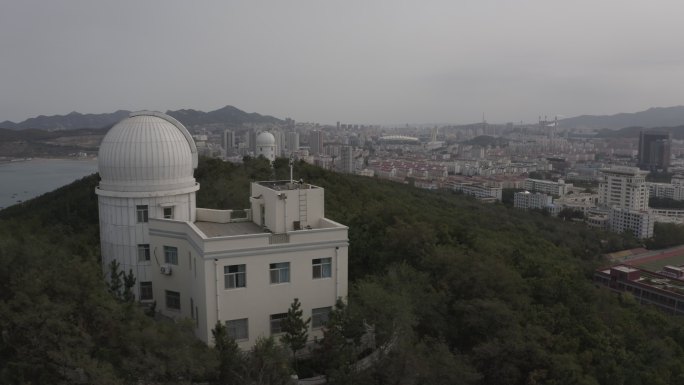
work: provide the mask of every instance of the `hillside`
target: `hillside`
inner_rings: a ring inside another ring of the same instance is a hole
[[[684,139],[684,124],[676,127],[658,127],[645,129],[641,127],[626,127],[618,130],[604,129],[599,131],[596,135],[596,137],[607,138],[639,138],[640,132],[644,130],[648,131],[669,132],[673,139]]]
[[[69,130],[87,128],[100,128],[112,125],[126,117],[131,111],[119,110],[113,113],[93,114],[82,114],[74,111],[66,115],[40,116],[17,123],[9,121],[0,122],[0,128],[11,129],[15,130],[30,129],[51,131],[60,130]]]
[[[83,114],[76,112],[72,112],[66,115],[40,116],[17,123],[6,121],[0,123],[0,128],[16,130],[32,129],[50,131],[110,127],[130,114],[130,111],[120,110],[113,113],[95,114]],[[232,106],[228,106],[209,112],[187,109],[183,109],[175,111],[166,111],[168,115],[172,116],[188,127],[212,125],[238,126],[248,123],[262,124],[267,123],[277,124],[284,122],[276,118],[255,113],[248,113]]]
[[[671,127],[684,125],[684,106],[676,106],[672,107],[663,107],[649,108],[648,110],[632,113],[620,113],[612,115],[585,115],[569,118],[559,120],[559,126],[566,128],[580,128],[609,129],[613,130],[628,127],[643,127],[647,128],[660,127]]]
[[[98,129],[79,129],[60,131],[48,131],[32,129],[18,130],[4,129],[0,128],[0,156],[17,158],[26,157],[61,157],[80,152],[86,152],[92,154],[96,153],[100,143],[109,128],[109,127]]]
[[[90,114],[84,115],[74,112],[64,116],[59,115],[55,116],[32,118],[20,123],[4,122],[0,124],[0,157],[20,158],[27,157],[65,157],[78,152],[85,152],[92,155],[96,153],[100,143],[109,128],[128,115],[130,111],[118,111],[110,114]],[[216,127],[223,128],[254,124],[280,124],[284,122],[276,118],[255,113],[248,113],[231,106],[227,106],[220,109],[208,112],[189,110],[167,111],[167,113],[177,119],[188,128],[207,127]]]
[[[326,373],[334,383],[359,384],[578,384],[679,383],[684,377],[684,321],[636,303],[628,294],[619,297],[591,285],[591,273],[601,262],[601,253],[635,245],[631,239],[604,233],[536,213],[526,213],[497,204],[489,205],[449,192],[431,192],[381,180],[333,173],[297,162],[294,176],[325,188],[326,216],[350,227],[350,303],[341,316],[340,339],[329,333],[310,370]],[[153,322],[134,308],[111,298],[100,276],[98,263],[96,177],[91,177],[0,213],[0,383],[74,382],[67,377],[79,374],[89,383],[153,382],[170,383],[181,378],[215,382],[219,373],[232,373],[224,383],[245,384],[239,356],[226,356],[189,342],[186,334],[174,324]],[[238,165],[203,158],[195,174],[201,186],[197,199],[199,207],[247,208],[249,180],[272,178],[268,163],[259,159]],[[393,347],[377,364],[360,373],[352,372],[354,327],[364,321],[375,326],[377,344],[391,342]],[[278,179],[288,176],[287,160],[278,159],[275,172]]]

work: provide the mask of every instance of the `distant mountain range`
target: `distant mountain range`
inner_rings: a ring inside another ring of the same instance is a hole
[[[66,115],[40,116],[17,123],[6,121],[0,123],[0,128],[16,130],[35,129],[48,131],[69,130],[88,128],[94,129],[106,127],[110,127],[130,114],[130,111],[119,110],[113,113],[93,114],[83,114],[76,112],[72,112]],[[274,124],[283,123],[283,121],[271,116],[261,115],[257,113],[248,113],[232,106],[228,106],[208,112],[186,109],[165,112],[175,118],[188,127],[192,127],[200,125],[214,125],[237,126],[250,123],[263,124],[273,123]]]
[[[613,115],[585,115],[559,120],[559,127],[576,128],[610,129],[611,130],[620,129],[628,127],[641,127],[645,128],[662,127],[672,127],[684,125],[684,106],[676,106],[672,107],[661,107],[651,108],[647,110],[633,113],[621,113]]]
[[[632,127],[628,127],[616,130],[604,129],[598,131],[596,137],[605,138],[638,138],[641,131],[646,131],[669,132],[673,139],[684,139],[684,125],[674,127],[658,127],[654,128]]]

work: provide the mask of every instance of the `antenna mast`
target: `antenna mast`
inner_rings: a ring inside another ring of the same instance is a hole
[[[294,158],[294,154],[292,153],[291,152],[289,160],[290,174],[290,183],[293,183],[293,172]]]

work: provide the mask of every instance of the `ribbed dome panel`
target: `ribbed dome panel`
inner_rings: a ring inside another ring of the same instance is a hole
[[[162,114],[156,113],[153,115],[135,115],[123,120],[110,129],[101,144],[98,157],[98,165],[101,178],[100,189],[115,191],[158,191],[195,186],[193,174],[195,151],[194,143],[184,127],[171,118],[164,119]]]

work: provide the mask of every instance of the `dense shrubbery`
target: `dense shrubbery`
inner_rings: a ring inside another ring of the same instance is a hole
[[[594,231],[581,225],[497,205],[487,205],[445,192],[430,192],[376,179],[339,175],[297,162],[294,176],[326,188],[326,216],[350,227],[350,304],[336,312],[319,354],[318,370],[328,373],[333,383],[378,384],[394,383],[409,384],[549,384],[570,383],[593,384],[670,384],[684,381],[684,328],[681,320],[637,304],[629,295],[618,297],[592,286],[590,278],[602,252],[635,246],[634,239]],[[90,382],[99,383],[194,380],[241,383],[274,374],[264,372],[275,361],[264,360],[282,355],[265,339],[257,352],[247,356],[235,352],[229,340],[221,343],[221,352],[196,343],[184,325],[153,321],[136,306],[110,295],[102,279],[98,258],[97,207],[93,190],[98,180],[93,176],[37,199],[0,212],[0,383]],[[204,158],[195,174],[202,185],[197,199],[200,207],[246,208],[250,179],[288,179],[287,160],[277,160],[275,172],[260,158],[238,166]],[[375,326],[377,346],[392,346],[380,356],[378,363],[359,373],[349,368],[359,352],[358,337],[362,321]]]

